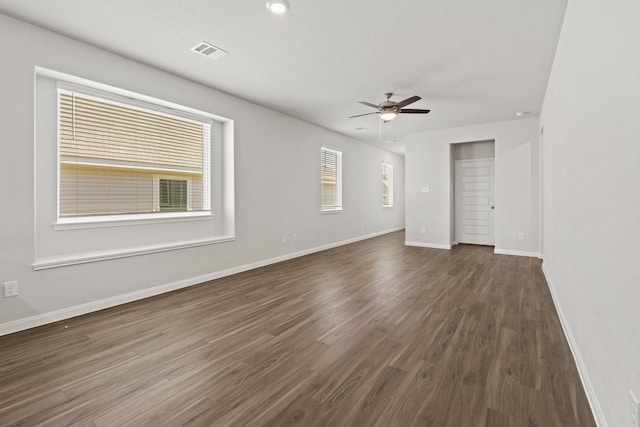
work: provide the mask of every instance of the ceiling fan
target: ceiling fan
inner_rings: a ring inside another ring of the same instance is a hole
[[[351,116],[349,118],[359,117],[374,114],[379,114],[383,122],[387,123],[395,118],[399,114],[409,113],[412,114],[426,114],[430,112],[430,110],[422,109],[408,109],[404,107],[413,103],[421,99],[419,96],[413,96],[404,100],[399,102],[391,101],[390,99],[393,93],[385,93],[387,100],[377,105],[368,102],[362,101],[358,103],[377,109],[377,112],[363,114]]]

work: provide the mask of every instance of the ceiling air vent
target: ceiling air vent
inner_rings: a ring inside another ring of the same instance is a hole
[[[227,52],[209,43],[203,41],[194,46],[191,50],[199,54],[212,59],[216,59],[227,54]]]

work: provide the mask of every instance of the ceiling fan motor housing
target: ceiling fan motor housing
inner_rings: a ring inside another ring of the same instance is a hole
[[[397,109],[397,106],[396,108],[397,103],[393,101],[385,101],[379,104],[380,109],[384,110]]]

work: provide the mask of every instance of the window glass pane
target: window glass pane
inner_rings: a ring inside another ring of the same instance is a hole
[[[160,211],[187,211],[187,180],[181,180],[159,179],[159,207]]]
[[[125,214],[146,214],[156,212],[209,211],[209,158],[211,138],[210,123],[195,121],[167,113],[163,113],[60,88],[59,96],[59,218]],[[177,175],[179,179],[153,179],[159,173]]]
[[[383,206],[393,206],[393,166],[389,164],[383,163],[382,184]]]
[[[342,152],[322,147],[321,150],[321,205],[323,210],[333,210],[342,208],[341,183],[341,160]]]

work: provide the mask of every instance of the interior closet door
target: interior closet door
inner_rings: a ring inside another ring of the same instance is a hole
[[[476,160],[455,160],[455,234],[457,243],[465,243],[487,245],[493,246],[495,242],[494,235],[494,177],[495,159],[478,159]]]

